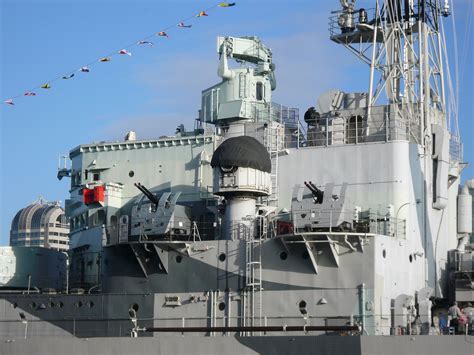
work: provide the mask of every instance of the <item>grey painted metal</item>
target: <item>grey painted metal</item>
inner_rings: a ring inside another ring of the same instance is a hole
[[[317,351],[376,353],[387,343],[391,350],[437,354],[441,351],[466,351],[471,338],[443,337],[377,337],[373,336],[416,331],[417,316],[425,324],[419,332],[430,332],[430,293],[439,298],[448,296],[447,251],[456,248],[456,204],[462,167],[449,150],[450,146],[442,88],[429,97],[430,80],[443,80],[443,73],[437,71],[440,59],[429,69],[427,38],[438,34],[438,29],[409,14],[402,18],[389,7],[398,1],[379,1],[374,16],[370,10],[356,18],[353,2],[344,1],[337,28],[331,20],[331,39],[351,49],[356,42],[373,51],[371,60],[364,50],[357,55],[372,65],[370,93],[345,93],[336,89],[322,95],[307,128],[300,123],[296,110],[270,103],[276,86],[272,52],[256,37],[223,37],[218,39],[220,82],[203,91],[199,127],[191,133],[181,127],[175,136],[141,141],[130,135],[124,142],[84,144],[70,151],[71,167],[60,174],[71,178],[70,198],[66,201],[66,212],[71,221],[70,292],[54,294],[0,294],[2,320],[0,330],[12,352],[27,351],[33,342],[41,353],[43,337],[59,335],[58,349],[101,350],[113,343],[104,337],[138,337],[119,350],[132,351],[137,342],[142,351],[158,346],[153,352],[216,352],[225,349],[226,353],[291,353],[305,348]],[[250,165],[252,149],[234,160],[246,164],[212,164],[214,151],[239,136],[254,137],[267,166]],[[347,326],[362,328],[363,336],[332,337],[304,335],[304,329]],[[138,331],[142,329],[208,329],[208,336],[163,337]],[[104,188],[104,197],[85,205],[83,194],[84,188]],[[420,44],[416,66],[404,66],[417,55],[411,48],[406,59],[401,46],[413,43],[415,35]],[[392,69],[375,84],[375,72],[381,64]],[[275,337],[262,336],[265,329],[278,330]],[[386,104],[374,105],[386,89]],[[238,60],[242,66],[231,70],[229,60]],[[294,337],[287,337],[286,328],[299,330]],[[75,338],[99,338],[78,343]],[[305,182],[310,182],[304,194],[300,186]],[[459,262],[458,252],[448,258]],[[148,188],[137,190],[138,181]],[[419,80],[412,71],[421,70]]]
[[[191,348],[193,354],[212,354],[221,353],[224,348],[226,354],[301,354],[303,349],[317,355],[330,354],[334,355],[353,354],[379,355],[418,354],[444,355],[448,354],[465,355],[471,354],[473,350],[473,344],[463,336],[448,336],[444,337],[426,336],[376,337],[302,336],[223,337],[197,338],[192,336],[169,336],[129,339],[119,338],[98,338],[88,339],[60,338],[46,339],[46,338],[8,340],[0,343],[0,349],[2,353],[14,355],[33,354],[44,355],[68,353],[72,355],[77,354],[172,354],[188,354]]]
[[[57,291],[63,290],[67,276],[66,263],[66,255],[59,251],[51,249],[38,247],[0,247],[0,290],[15,290],[13,289],[28,290],[51,289]]]

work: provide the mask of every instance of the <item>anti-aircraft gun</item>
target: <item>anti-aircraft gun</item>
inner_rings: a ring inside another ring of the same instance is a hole
[[[300,185],[296,185],[293,192],[292,207],[292,217],[295,231],[306,232],[316,231],[341,230],[352,230],[353,208],[345,197],[347,184],[342,184],[338,194],[335,193],[335,188],[334,184],[327,184],[323,190],[319,189],[313,182],[304,182],[305,188]]]
[[[173,238],[186,237],[190,235],[192,224],[190,218],[190,207],[176,204],[182,192],[165,192],[159,198],[147,188],[139,183],[133,184],[144,194],[132,208],[131,219],[131,227],[130,238],[144,238],[150,240],[155,240],[165,238]]]

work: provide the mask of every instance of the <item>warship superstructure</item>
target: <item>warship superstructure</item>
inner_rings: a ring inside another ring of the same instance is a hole
[[[272,102],[272,92],[277,89],[276,71],[271,50],[257,37],[218,37],[217,43],[219,83],[202,91],[201,109],[192,131],[179,126],[175,135],[140,141],[132,130],[123,141],[85,144],[70,150],[70,165],[59,169],[58,178],[71,178],[70,196],[65,207],[70,223],[70,249],[67,262],[67,284],[59,291],[0,295],[8,325],[0,324],[5,337],[21,334],[90,337],[155,337],[188,334],[205,338],[242,337],[336,334],[369,336],[407,334],[419,323],[418,334],[429,334],[433,301],[448,298],[448,250],[463,250],[468,235],[472,232],[470,195],[459,189],[463,166],[460,139],[449,128],[440,22],[448,10],[436,0],[377,0],[375,9],[357,9],[354,1],[341,1],[342,7],[330,17],[330,40],[344,46],[369,65],[368,91],[353,93],[330,89],[300,118],[299,110]]]

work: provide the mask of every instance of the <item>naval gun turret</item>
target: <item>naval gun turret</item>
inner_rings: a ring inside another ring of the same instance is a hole
[[[327,184],[323,190],[319,189],[312,181],[306,182],[304,182],[305,187],[298,185],[294,187],[291,209],[292,207],[292,217],[295,231],[307,231],[334,230],[352,230],[352,222],[353,216],[352,212],[354,208],[350,202],[346,198],[347,184],[342,184],[336,194],[335,184]],[[310,193],[307,193],[308,189]]]
[[[182,192],[165,192],[159,198],[153,193],[140,183],[135,183],[134,185],[144,194],[132,208],[131,219],[131,226],[130,235],[131,239],[137,238],[145,238],[149,240],[160,240],[164,238],[173,238],[186,237],[190,235],[191,226],[190,213],[190,208],[177,203]]]

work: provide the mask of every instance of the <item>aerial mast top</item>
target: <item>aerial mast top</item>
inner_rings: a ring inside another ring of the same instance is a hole
[[[342,9],[335,11],[330,19],[330,38],[335,42],[343,45],[359,58],[370,66],[370,76],[368,88],[368,112],[369,120],[371,108],[377,104],[391,104],[391,111],[398,110],[400,116],[408,121],[416,120],[425,127],[433,123],[446,127],[446,112],[443,61],[444,45],[441,34],[440,16],[446,17],[451,13],[448,0],[441,6],[439,0],[375,0],[375,9],[356,8],[356,0],[340,0]]]

